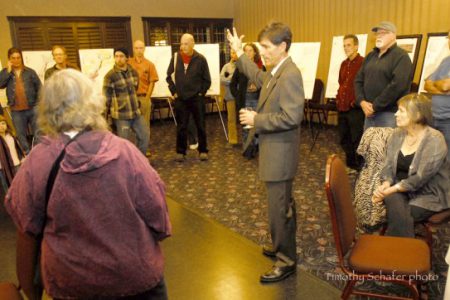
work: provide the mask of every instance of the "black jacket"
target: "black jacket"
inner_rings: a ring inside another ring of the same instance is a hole
[[[407,52],[394,44],[379,58],[379,48],[376,48],[367,55],[355,79],[355,86],[356,102],[359,106],[361,101],[365,100],[372,103],[375,112],[386,111],[391,111],[395,112],[397,109],[397,101],[403,96],[409,93],[413,75],[412,64]]]
[[[169,85],[169,89],[173,95],[176,93],[180,99],[188,99],[198,95],[204,96],[211,85],[211,79],[208,64],[206,58],[198,52],[195,49],[185,74],[183,61],[180,53],[177,54],[177,61],[175,75],[175,84],[173,81],[171,76],[174,71],[174,56],[172,58],[167,71],[167,76],[166,80]]]
[[[245,75],[245,74],[240,72],[238,68],[236,68],[230,83],[230,89],[231,93],[235,99],[236,101],[236,111],[239,112],[239,110],[245,107],[245,103],[247,90],[248,86],[248,79]],[[265,67],[263,65],[262,71],[266,71]],[[257,92],[259,93],[259,89]]]

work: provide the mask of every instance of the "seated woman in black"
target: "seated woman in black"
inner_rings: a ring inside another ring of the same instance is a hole
[[[450,187],[449,180],[450,168],[446,156],[448,150],[443,135],[438,131],[430,127],[432,123],[431,102],[425,95],[410,94],[400,99],[398,103],[398,110],[395,115],[397,126],[388,143],[385,163],[381,175],[382,184],[374,191],[373,202],[380,202],[384,200],[386,206],[388,227],[385,235],[391,236],[414,237],[414,222],[424,220],[433,214],[449,207],[450,203],[449,191]]]

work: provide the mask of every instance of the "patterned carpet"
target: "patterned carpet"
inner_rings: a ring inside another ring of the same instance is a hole
[[[240,149],[227,146],[218,114],[211,114],[206,117],[209,154],[209,162],[200,162],[195,151],[190,150],[184,163],[175,163],[175,125],[171,120],[157,121],[152,124],[151,137],[152,164],[159,173],[166,184],[167,193],[175,200],[207,217],[214,219],[232,230],[261,245],[270,241],[268,230],[266,194],[264,186],[257,178],[257,160],[247,160],[242,157]],[[337,130],[333,127],[322,130],[314,147],[310,152],[312,139],[309,129],[303,127],[300,151],[300,161],[293,191],[297,206],[297,251],[299,259],[299,267],[342,289],[344,284],[342,280],[336,279],[341,272],[338,266],[329,216],[329,210],[323,187],[326,161],[329,154],[335,153],[344,156],[338,144]],[[448,267],[443,259],[450,241],[450,225],[440,229],[435,236],[433,251],[433,270],[438,279],[429,283],[430,299],[442,299],[445,285],[444,274]],[[374,288],[386,291],[400,289],[389,285],[377,286],[372,282],[364,284],[362,288]]]

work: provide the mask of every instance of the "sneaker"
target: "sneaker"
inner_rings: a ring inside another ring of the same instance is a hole
[[[198,147],[198,143],[194,144],[189,145],[189,148],[192,150],[196,150]]]
[[[199,155],[199,159],[202,161],[207,161],[208,159],[208,154],[206,153],[200,153]]]
[[[176,155],[175,161],[178,162],[184,162],[186,158],[184,154],[178,153]]]

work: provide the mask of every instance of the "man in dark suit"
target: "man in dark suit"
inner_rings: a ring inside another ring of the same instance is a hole
[[[288,54],[292,39],[292,34],[289,27],[282,23],[271,23],[260,32],[258,39],[262,47],[261,54],[268,69],[267,73],[261,70],[243,54],[242,45],[243,36],[239,37],[235,29],[227,34],[231,47],[238,54],[237,68],[261,89],[258,105],[256,111],[247,111],[241,110],[240,115],[241,124],[253,126],[248,137],[247,141],[251,141],[256,133],[258,134],[260,147],[259,158],[259,177],[266,185],[268,197],[269,219],[272,245],[263,247],[263,254],[276,258],[274,266],[260,277],[260,282],[276,282],[284,279],[295,272],[297,259],[296,250],[296,217],[295,202],[292,196],[292,186],[299,159],[300,125],[303,116],[304,98],[304,93],[301,73]]]

